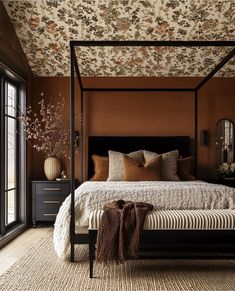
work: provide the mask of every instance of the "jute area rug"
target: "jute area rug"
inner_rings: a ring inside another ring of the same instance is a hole
[[[235,290],[235,261],[229,260],[225,261],[221,260],[212,261],[206,260],[194,261],[186,260],[132,260],[123,265],[112,265],[107,267],[102,264],[95,264],[94,269],[95,278],[89,279],[88,246],[78,246],[76,250],[76,256],[78,261],[76,263],[64,262],[58,258],[53,249],[53,245],[51,239],[43,239],[37,243],[19,260],[4,274],[0,278],[0,290],[8,291],[35,290],[71,290],[76,291],[80,290],[84,291],[88,290],[101,291],[121,290],[125,291],[144,290],[144,291],[159,290]]]

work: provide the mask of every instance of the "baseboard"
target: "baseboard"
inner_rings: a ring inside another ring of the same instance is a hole
[[[5,236],[0,237],[0,249],[6,245],[8,243],[14,239],[22,233],[28,228],[28,226],[24,224],[19,224],[17,225],[4,235]]]

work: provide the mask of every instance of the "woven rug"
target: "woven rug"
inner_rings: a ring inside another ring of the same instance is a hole
[[[19,260],[4,274],[0,278],[0,290],[8,291],[35,290],[63,290],[84,291],[88,290],[101,291],[114,291],[161,290],[235,290],[235,261],[229,260],[225,261],[221,260],[192,260],[132,260],[123,265],[117,265],[105,266],[101,263],[95,264],[94,269],[95,278],[89,279],[88,246],[78,246],[76,250],[77,263],[63,262],[58,258],[53,249],[53,245],[51,239],[43,239],[37,243]]]

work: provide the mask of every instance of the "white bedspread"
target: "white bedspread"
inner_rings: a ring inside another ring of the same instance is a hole
[[[88,226],[88,222],[90,211],[102,208],[105,203],[120,199],[126,200],[147,202],[153,204],[155,210],[160,209],[162,210],[167,209],[235,209],[235,189],[220,185],[211,184],[199,181],[181,182],[169,182],[161,181],[159,182],[84,182],[75,192],[75,202],[76,228]],[[68,259],[70,247],[69,239],[70,217],[70,196],[68,196],[61,206],[56,219],[53,237],[55,252],[63,259]]]

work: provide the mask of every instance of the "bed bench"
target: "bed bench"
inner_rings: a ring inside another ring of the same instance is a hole
[[[157,258],[192,259],[230,259],[235,258],[235,210],[161,210],[157,211],[151,211],[146,217],[141,242],[141,247],[139,256],[142,258]],[[89,220],[89,250],[90,272],[90,278],[93,278],[93,266],[95,254],[95,246],[98,229],[103,210],[95,210],[90,213]]]

